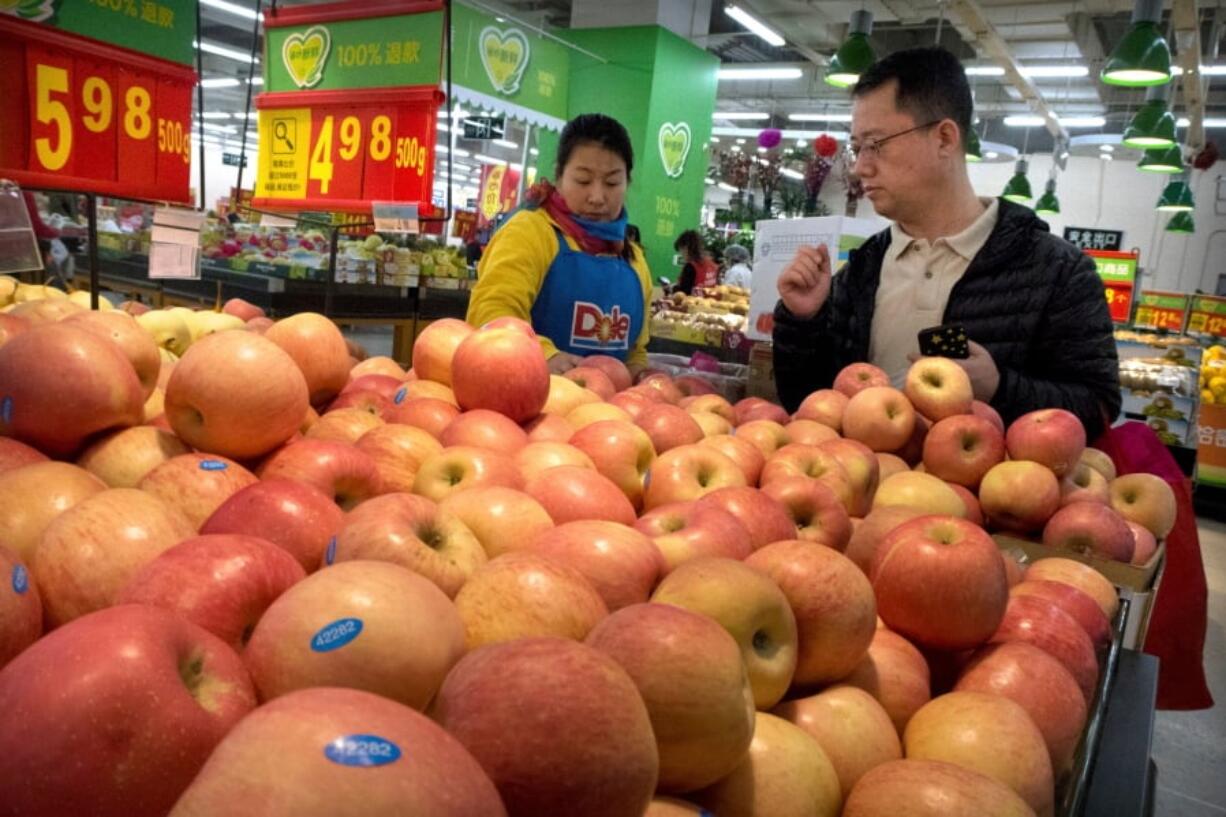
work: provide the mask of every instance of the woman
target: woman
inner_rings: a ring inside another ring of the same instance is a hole
[[[718,282],[719,267],[706,251],[701,235],[696,230],[687,230],[680,235],[674,245],[674,249],[682,254],[685,262],[676,290],[691,296],[695,287],[707,288],[714,287]]]
[[[635,374],[646,365],[651,278],[642,250],[625,238],[627,219],[624,202],[633,167],[633,150],[629,136],[620,122],[600,114],[584,114],[570,121],[561,134],[555,170],[557,186],[544,181],[532,187],[525,203],[492,237],[478,267],[478,281],[471,294],[466,320],[477,327],[499,317],[512,316],[529,321],[539,336],[552,372],[560,373],[581,364],[584,354],[606,354],[622,359]]]
[[[724,274],[722,284],[739,287],[748,290],[751,285],[751,270],[748,264],[750,257],[749,251],[744,247],[734,244],[726,247],[724,255],[728,268]]]

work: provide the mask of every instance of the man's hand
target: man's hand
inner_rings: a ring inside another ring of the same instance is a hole
[[[582,358],[578,356],[559,351],[558,353],[548,359],[548,365],[551,374],[562,374],[567,371],[581,365]]]
[[[989,403],[999,387],[1000,377],[999,372],[990,353],[982,346],[973,341],[969,341],[969,358],[954,360],[968,373],[973,389],[974,397],[978,400]]]
[[[824,244],[817,247],[801,246],[792,261],[779,277],[777,288],[782,301],[789,311],[798,318],[807,319],[816,315],[828,298],[831,290],[831,266],[828,248]]]

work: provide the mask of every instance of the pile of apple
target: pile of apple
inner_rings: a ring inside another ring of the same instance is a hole
[[[417,338],[410,372],[386,357],[355,363],[339,330],[325,317],[308,313],[199,335],[174,359],[159,354],[167,335],[124,312],[19,315],[0,329],[0,811],[31,817],[414,815],[418,817],[717,815],[885,817],[1049,815],[1081,734],[1118,602],[1116,588],[1088,564],[1059,557],[1022,565],[988,535],[998,530],[1080,552],[1143,562],[1174,521],[1174,497],[1161,479],[1115,472],[1069,413],[1041,410],[1005,428],[952,361],[920,359],[899,391],[873,366],[853,365],[792,415],[756,397],[733,405],[698,382],[647,372],[636,385],[621,362],[597,355],[564,376],[552,376],[529,325],[504,318],[478,330],[454,319],[434,322]]]

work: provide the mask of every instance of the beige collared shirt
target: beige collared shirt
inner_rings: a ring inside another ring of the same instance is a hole
[[[896,223],[891,225],[891,242],[883,262],[880,282],[876,295],[869,351],[870,362],[887,371],[896,387],[901,387],[910,364],[907,355],[919,353],[917,337],[919,330],[941,324],[951,290],[965,272],[971,261],[986,242],[997,221],[999,206],[998,199],[980,197],[986,210],[963,231],[953,236],[939,238],[932,242],[911,237]]]

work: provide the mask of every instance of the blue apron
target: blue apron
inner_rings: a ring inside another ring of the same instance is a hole
[[[531,311],[531,323],[536,332],[549,338],[559,350],[576,355],[604,354],[625,360],[640,334],[645,320],[643,290],[638,274],[628,262],[617,256],[593,255],[571,248],[560,231],[555,228],[559,245],[558,253],[548,270]]]

